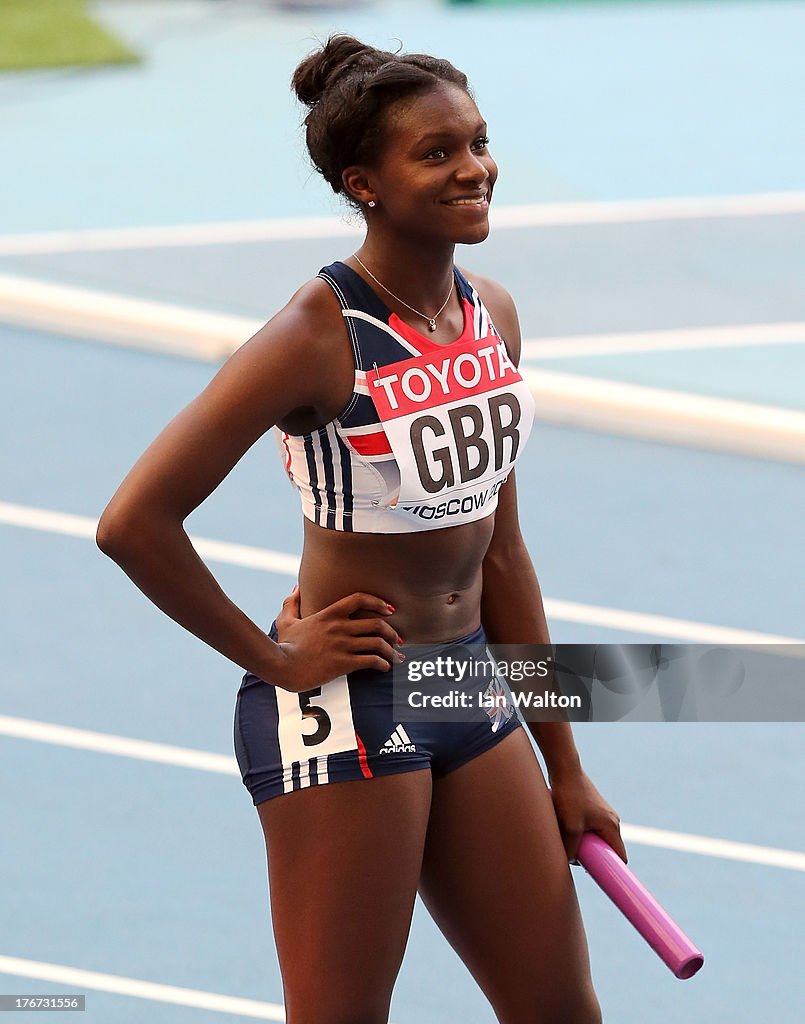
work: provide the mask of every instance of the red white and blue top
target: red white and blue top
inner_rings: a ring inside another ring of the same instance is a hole
[[[437,344],[403,322],[353,270],[339,261],[321,270],[319,275],[333,290],[340,304],[354,356],[355,378],[352,397],[335,419],[305,435],[293,435],[274,427],[285,470],[300,495],[304,516],[322,527],[348,532],[408,533],[449,527],[480,520],[496,510],[499,490],[525,446],[533,423],[534,399],[514,364],[477,292],[456,267],[453,272],[464,314],[464,328],[459,339],[450,345]]]

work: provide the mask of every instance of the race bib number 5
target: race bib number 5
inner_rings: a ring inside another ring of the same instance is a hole
[[[439,505],[436,499],[450,495],[451,501],[441,503],[448,511],[451,503],[462,518],[476,512],[494,497],[530,434],[534,403],[526,384],[508,357],[504,343],[494,335],[468,344],[462,342],[367,372],[367,385],[400,470],[401,484],[398,505]]]
[[[275,686],[279,717],[278,738],[283,765],[289,765],[295,761],[302,761],[312,758],[357,749],[347,677],[341,676],[317,688],[301,693],[290,692]]]

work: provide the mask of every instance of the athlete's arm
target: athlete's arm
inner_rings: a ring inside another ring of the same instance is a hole
[[[499,492],[493,534],[483,562],[482,619],[485,631],[492,643],[519,643],[548,644],[550,640],[539,584],[519,524],[515,476],[513,469]],[[490,279],[476,275],[471,277],[505,343],[512,362],[518,365],[521,349],[521,333],[516,310],[512,298],[502,286]]]
[[[514,470],[500,490],[492,539],[484,559],[481,608],[484,631],[492,644],[548,644],[550,640],[539,583],[520,529]],[[627,855],[619,830],[619,819],[615,811],[602,796],[582,768],[569,722],[527,722],[541,752],[548,771],[552,797],[568,859],[574,860],[583,831],[597,831],[626,862]],[[507,345],[511,360],[518,364],[521,350],[521,334],[514,304],[507,292],[495,282],[476,277],[474,283]]]
[[[295,642],[278,646],[228,598],[193,548],[183,526],[185,518],[207,498],[260,436],[276,423],[306,413],[322,423],[340,410],[351,392],[352,364],[348,343],[338,344],[343,327],[337,304],[325,282],[313,281],[300,290],[287,306],[227,361],[203,392],[169,423],[129,472],[102,515],[97,532],[98,547],[117,562],[137,586],[166,614],[241,667],[290,689],[306,689],[358,667],[388,669],[397,632],[381,619],[391,613],[383,599],[369,595],[353,596],[299,622],[294,628]],[[346,622],[358,608],[376,613],[377,621]],[[367,633],[374,624],[374,637],[350,635]]]

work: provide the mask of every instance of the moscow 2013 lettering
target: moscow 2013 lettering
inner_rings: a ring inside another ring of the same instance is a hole
[[[454,498],[436,505],[403,505],[404,510],[424,520],[439,520],[446,517],[462,514],[467,515],[483,508],[496,495],[507,478],[503,478],[497,481],[490,487],[462,498]]]

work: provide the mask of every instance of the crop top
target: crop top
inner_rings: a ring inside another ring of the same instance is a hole
[[[331,287],[340,303],[354,357],[355,381],[350,401],[335,419],[305,435],[295,435],[273,428],[287,475],[299,492],[304,516],[325,528],[347,532],[408,533],[454,526],[482,519],[496,510],[499,491],[530,435],[534,411],[534,398],[509,356],[477,292],[456,267],[453,274],[465,317],[461,337],[450,345],[437,344],[399,319],[357,273],[339,261],[321,270],[318,276]]]

